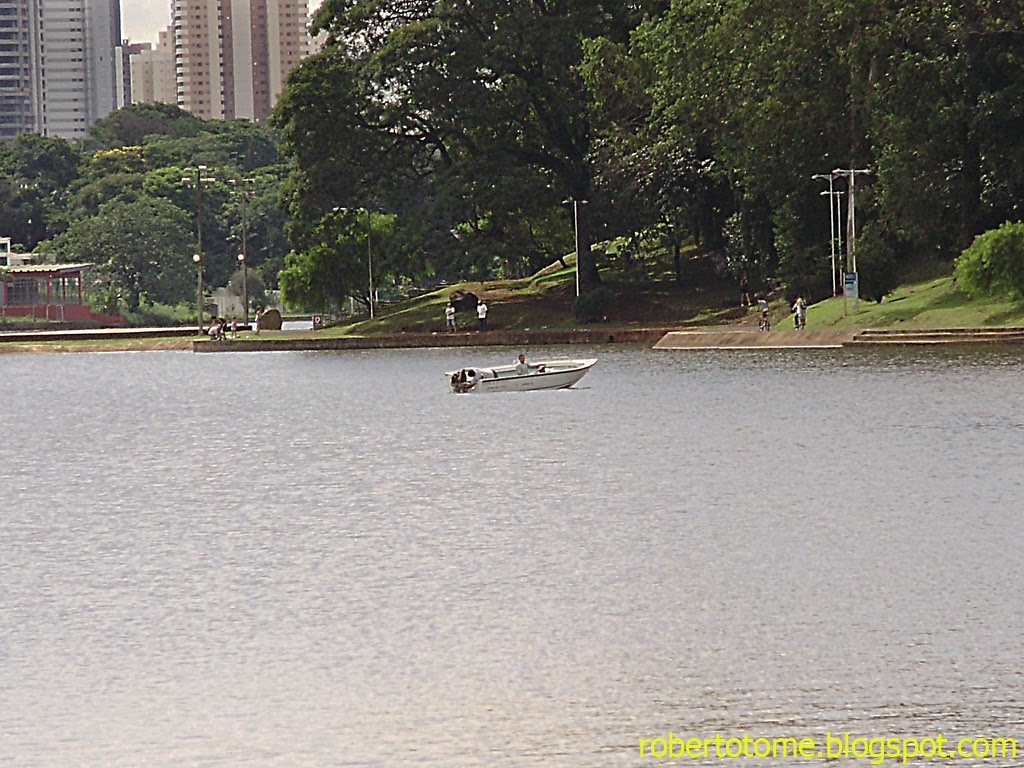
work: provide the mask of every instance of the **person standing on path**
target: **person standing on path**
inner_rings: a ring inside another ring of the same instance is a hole
[[[760,312],[759,329],[761,331],[766,331],[770,330],[770,322],[768,314],[769,310],[769,306],[767,300],[763,297],[758,297],[758,304]]]
[[[456,317],[456,311],[453,304],[449,303],[445,309],[445,315],[447,332],[452,333],[457,332]]]
[[[751,307],[751,302],[749,292],[749,284],[747,276],[745,274],[741,276],[740,284],[741,298],[740,307]]]
[[[793,307],[795,328],[798,330],[804,329],[806,325],[806,302],[802,296],[798,296]]]
[[[485,302],[481,300],[477,306],[477,311],[479,326],[479,331],[486,331],[487,328],[486,323],[488,308]]]

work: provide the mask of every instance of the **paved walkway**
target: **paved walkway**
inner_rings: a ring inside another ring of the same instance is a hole
[[[350,337],[328,337],[304,332],[300,335],[289,332],[265,332],[257,339],[249,338],[219,341],[197,340],[193,342],[193,351],[200,352],[305,351],[359,349],[498,346],[528,347],[538,345],[632,343],[654,344],[670,330],[666,328],[600,328],[596,329],[547,329],[512,331],[501,330],[480,332],[440,333],[408,333],[385,336]]]
[[[307,331],[266,332],[257,339],[251,337],[214,342],[204,338],[197,340],[195,327],[169,327],[0,332],[0,351],[75,351],[114,350],[119,346],[110,342],[123,341],[125,349],[191,349],[197,352],[220,352],[495,346],[527,347],[547,345],[633,343],[652,345],[657,349],[777,349],[786,348],[831,349],[843,347],[998,343],[1007,344],[1024,344],[1024,327],[917,329],[807,329],[800,331],[790,329],[767,332],[729,327],[680,330],[665,328],[621,328],[555,329],[446,333],[413,333],[366,337],[328,337]],[[88,345],[84,341],[105,341],[104,345]],[[143,345],[137,340],[152,340]],[[66,347],[58,342],[69,342]]]
[[[839,348],[852,341],[858,332],[854,329],[844,330],[805,330],[800,331],[792,330],[762,332],[754,330],[730,330],[676,331],[668,333],[655,345],[655,349],[722,349]]]
[[[702,330],[669,332],[655,345],[655,349],[761,349],[804,348],[823,349],[849,347],[880,346],[931,346],[949,344],[968,344],[989,343],[1024,344],[1024,327],[993,327],[988,328],[899,329],[787,330],[764,332],[753,330]]]

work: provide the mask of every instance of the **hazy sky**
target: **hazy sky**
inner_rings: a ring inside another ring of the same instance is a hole
[[[156,43],[158,38],[158,32],[166,28],[170,22],[171,0],[121,0],[122,12],[122,36],[134,42],[148,42]],[[320,0],[310,0],[309,7],[311,12],[320,5]]]
[[[170,0],[122,0],[122,36],[136,42],[143,42],[147,41],[156,43],[158,32],[168,26],[170,22]]]

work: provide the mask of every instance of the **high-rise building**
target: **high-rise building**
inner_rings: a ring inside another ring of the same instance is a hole
[[[129,61],[131,86],[130,91],[130,103],[151,103],[155,102],[171,104],[177,104],[175,81],[174,52],[172,30],[169,28],[160,32],[158,43],[154,49],[130,53]]]
[[[267,120],[289,73],[309,51],[307,0],[174,0],[172,9],[174,34],[177,101],[179,106],[203,118],[244,118],[258,122]]]
[[[90,125],[116,108],[117,49],[120,38],[120,8],[118,0],[0,0],[0,137],[32,131],[73,139],[83,137]]]
[[[38,30],[38,6],[36,0],[0,0],[0,140],[8,140],[24,132],[40,131],[42,117]]]
[[[38,0],[41,10],[40,35],[41,40],[43,127],[45,133],[71,139],[84,137],[89,125],[116,109],[116,92],[117,49],[120,43],[120,8],[118,0]]]

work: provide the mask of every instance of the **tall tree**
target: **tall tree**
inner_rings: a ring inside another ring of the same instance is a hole
[[[172,304],[189,298],[192,287],[193,266],[190,256],[192,252],[188,218],[185,212],[165,200],[142,197],[131,201],[116,199],[101,206],[97,215],[77,220],[54,244],[55,249],[74,260],[96,263],[101,273],[118,292],[129,310],[137,310],[142,300]]]
[[[595,194],[588,105],[579,73],[583,39],[603,35],[623,40],[636,20],[637,9],[626,3],[579,0],[575,2],[499,2],[495,0],[449,0],[441,2],[327,0],[316,23],[329,36],[323,53],[306,61],[295,74],[277,113],[287,148],[299,161],[293,211],[313,221],[332,204],[373,196],[398,211],[423,190],[423,179],[429,179],[433,205],[461,197],[461,210],[448,208],[449,230],[466,224],[470,231],[510,238],[540,229],[493,226],[505,212],[527,213],[525,202],[556,208],[563,199],[586,200]],[[584,287],[599,282],[585,219],[580,228],[580,273]],[[517,179],[510,187],[502,184],[508,176]]]

